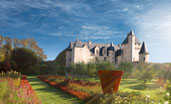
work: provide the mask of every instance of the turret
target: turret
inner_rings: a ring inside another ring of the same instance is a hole
[[[122,59],[123,62],[134,62],[139,60],[139,55],[140,43],[138,39],[136,38],[134,33],[132,29],[127,35],[126,39],[122,42],[122,44],[120,48],[123,50]]]
[[[128,42],[130,49],[130,54],[131,56],[129,60],[133,62],[134,60],[135,54],[134,56],[135,52],[135,35],[132,29],[128,35]]]
[[[73,46],[72,41],[71,41],[68,48],[73,48]]]
[[[69,66],[72,62],[72,53],[73,45],[72,41],[71,41],[67,49],[66,50],[66,66],[69,67]]]
[[[149,53],[146,46],[145,42],[143,42],[142,46],[139,53],[139,62],[142,63],[143,62],[144,63],[148,63],[149,61]]]

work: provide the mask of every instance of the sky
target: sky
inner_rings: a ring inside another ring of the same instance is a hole
[[[33,38],[37,41],[38,45],[42,48],[47,56],[48,60],[54,60],[59,53],[63,50],[69,45],[70,41],[75,41],[77,36],[82,41],[88,42],[90,40],[94,43],[103,43],[112,42],[116,44],[122,43],[125,38],[130,30],[134,31],[135,35],[142,44],[144,40],[147,46],[150,56],[150,62],[159,62],[157,63],[171,62],[171,0],[0,0],[0,35],[7,36],[13,38],[17,38],[21,39],[26,38]]]

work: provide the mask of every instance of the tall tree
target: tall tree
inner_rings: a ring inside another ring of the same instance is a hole
[[[23,39],[19,41],[21,42],[19,43],[23,46],[21,47],[26,47],[26,49],[29,43],[27,39]]]
[[[0,61],[1,63],[4,59],[4,51],[2,45],[3,47],[3,42],[4,38],[1,34],[0,36]]]
[[[34,51],[37,55],[44,59],[46,59],[47,58],[45,54],[44,53],[43,49],[38,46],[37,42],[33,39],[26,39],[28,40],[23,40],[22,39],[21,44],[23,44],[23,46]]]
[[[38,60],[37,56],[34,51],[30,50],[26,48],[16,48],[16,49],[12,51],[12,55],[11,59],[15,61],[17,65],[18,66],[17,71],[27,71],[31,70],[31,67],[34,67],[37,63],[37,58]]]
[[[13,45],[14,49],[18,48],[20,45],[20,41],[16,38],[14,38],[13,41]]]
[[[8,37],[5,37],[5,42],[6,44],[4,46],[5,58],[7,61],[10,57],[10,56],[12,49],[12,39]]]
[[[2,46],[4,37],[1,35],[0,36],[0,49]]]

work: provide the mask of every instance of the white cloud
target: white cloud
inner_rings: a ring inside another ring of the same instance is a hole
[[[134,21],[133,24],[136,28],[136,30],[141,32],[143,32],[139,34],[145,35],[146,38],[157,36],[155,38],[159,39],[160,40],[167,40],[167,42],[170,42],[171,40],[171,16],[170,11],[171,13],[171,7],[168,7],[164,6],[166,7],[161,7],[155,8],[145,13],[141,14],[137,16],[132,20]]]
[[[128,11],[129,9],[128,8],[124,8],[123,11]]]
[[[140,5],[136,5],[135,8],[140,8]]]
[[[84,40],[99,39],[106,39],[115,38],[119,36],[121,32],[117,30],[114,28],[110,29],[109,27],[105,26],[91,25],[83,25],[81,28],[81,30],[79,34],[80,38]]]
[[[152,9],[151,7],[148,11],[144,11],[143,13],[138,13],[134,16],[136,17],[132,17],[131,21],[130,21],[134,27],[134,28],[137,32],[138,35],[139,33],[140,40],[145,40],[148,46],[152,57],[151,61],[156,62],[169,62],[171,58],[171,48],[169,48],[171,44],[171,8],[169,3],[163,3],[165,4],[159,3],[161,4],[155,4]],[[160,58],[159,56],[160,54]]]
[[[61,36],[61,33],[49,33],[49,35],[56,36]]]

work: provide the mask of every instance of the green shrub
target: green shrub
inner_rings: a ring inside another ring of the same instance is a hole
[[[67,71],[66,69],[67,72],[73,74],[84,75],[92,77],[97,77],[97,71],[100,70],[113,70],[115,69],[114,64],[111,63],[106,61],[99,61],[97,62],[90,62],[86,64],[82,62],[80,63],[72,63],[68,69]]]
[[[0,104],[4,104],[1,102],[5,102],[4,101],[9,95],[8,90],[9,92],[8,88],[9,90],[8,82],[3,81],[2,83],[0,80]]]
[[[152,99],[151,100],[150,95],[148,95],[144,96],[137,92],[131,92],[127,93],[129,92],[121,93],[122,92],[115,94],[106,94],[104,95],[102,94],[97,97],[95,97],[97,98],[93,100],[88,104],[95,104],[93,103],[98,104],[163,104],[164,101],[161,101],[157,99]]]
[[[118,70],[124,71],[124,73],[123,78],[126,79],[130,77],[133,71],[133,64],[131,63],[121,63],[118,68]]]
[[[8,70],[5,74],[3,71],[0,73],[0,77],[5,77],[16,78],[20,78],[21,77],[21,73],[11,70],[9,72]]]
[[[143,84],[144,90],[147,86],[147,83],[153,79],[154,77],[154,73],[153,69],[150,65],[146,64],[139,64],[136,69],[135,74],[136,74],[136,78],[141,81],[142,81],[142,86]]]

